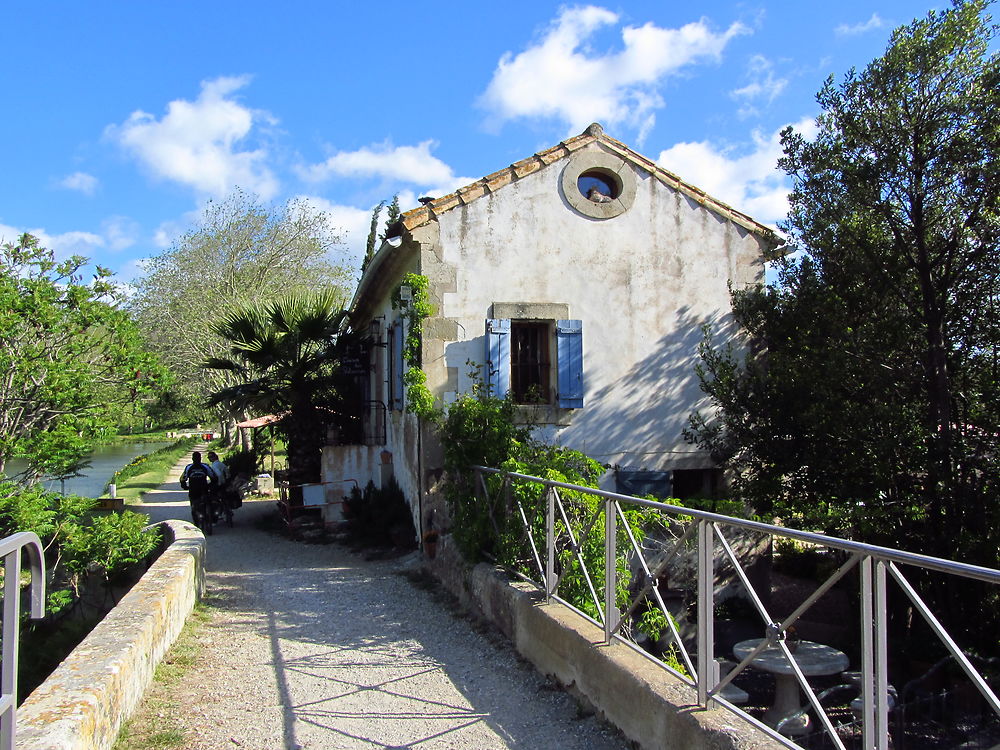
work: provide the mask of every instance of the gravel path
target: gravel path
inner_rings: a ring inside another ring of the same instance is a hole
[[[275,511],[273,501],[250,501],[237,511],[235,528],[218,527],[207,543],[207,588],[213,608],[210,622],[199,631],[205,657],[187,671],[178,686],[181,724],[193,750],[248,748],[254,750],[388,748],[586,748],[590,750],[630,747],[617,732],[590,716],[583,716],[576,703],[517,658],[510,645],[476,629],[467,619],[452,611],[441,594],[410,582],[417,563],[415,557],[369,562],[338,545],[307,545],[259,529],[260,521]],[[190,520],[187,500],[177,481],[182,463],[160,489],[147,495],[141,508],[154,520],[177,518]]]

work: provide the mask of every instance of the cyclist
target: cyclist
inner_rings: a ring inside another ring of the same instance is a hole
[[[201,452],[195,451],[192,455],[192,462],[185,467],[180,479],[181,488],[188,491],[191,508],[192,520],[197,526],[201,526],[201,513],[207,509],[208,492],[217,484],[216,476],[211,467],[201,462]]]

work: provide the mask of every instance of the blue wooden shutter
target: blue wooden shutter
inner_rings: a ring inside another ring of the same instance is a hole
[[[510,391],[510,319],[486,319],[486,357],[487,363],[485,375],[487,390],[490,394],[503,398]]]
[[[393,408],[400,410],[404,409],[404,386],[403,377],[405,369],[405,363],[403,357],[403,348],[405,332],[403,321],[398,321],[394,324],[392,341],[393,351],[392,377],[393,383]]]
[[[584,391],[583,382],[582,320],[558,320],[556,328],[557,342],[558,387],[558,400],[560,408],[582,408]]]

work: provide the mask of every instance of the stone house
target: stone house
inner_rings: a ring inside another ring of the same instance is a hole
[[[324,452],[324,478],[331,494],[341,495],[340,481],[381,484],[394,474],[411,506],[418,531],[427,520],[434,484],[441,475],[440,451],[431,429],[406,410],[402,349],[406,331],[404,275],[411,272],[426,277],[433,313],[422,325],[421,358],[430,391],[445,404],[471,387],[470,362],[497,393],[511,392],[541,439],[581,450],[610,468],[604,484],[622,491],[678,496],[711,492],[714,472],[710,459],[682,438],[689,412],[706,404],[694,371],[704,324],[724,330],[731,319],[729,288],[762,281],[765,260],[780,242],[769,228],[715,199],[607,135],[595,123],[583,133],[403,214],[364,272],[351,305],[351,329],[368,337],[354,364],[360,396],[352,427],[336,430]]]

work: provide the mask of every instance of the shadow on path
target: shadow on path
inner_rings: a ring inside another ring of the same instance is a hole
[[[307,545],[261,530],[262,522],[275,511],[272,500],[247,501],[236,513],[235,528],[219,527],[208,540],[206,560],[208,593],[218,613],[211,663],[199,665],[196,681],[218,699],[206,701],[190,719],[198,724],[199,748],[229,747],[258,748],[506,748],[511,747],[612,748],[627,746],[627,742],[592,718],[582,717],[574,701],[517,659],[508,645],[477,633],[466,619],[454,615],[430,593],[412,585],[401,573],[415,558],[368,563],[338,545]],[[148,513],[151,519],[190,518],[187,499],[177,482],[178,470],[159,491],[148,494],[135,510]]]

